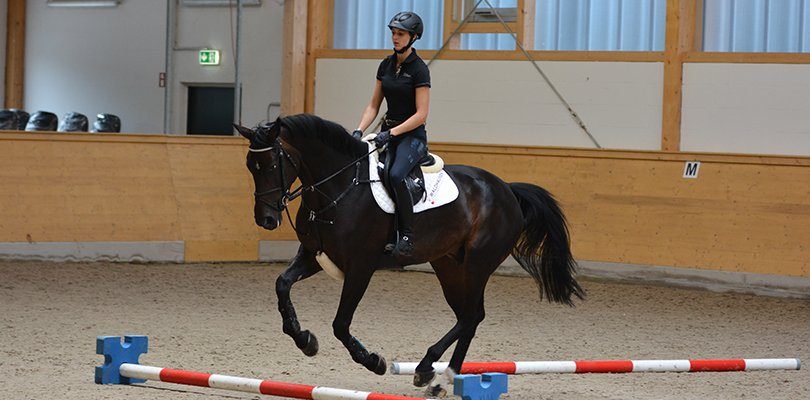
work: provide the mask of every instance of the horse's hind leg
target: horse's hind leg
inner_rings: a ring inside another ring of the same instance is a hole
[[[466,355],[472,340],[474,338],[478,325],[485,319],[484,300],[484,294],[482,290],[477,299],[473,298],[469,299],[469,306],[465,311],[466,314],[464,318],[468,321],[461,333],[455,347],[453,354],[449,363],[448,368],[454,373],[461,371],[461,367]]]
[[[293,284],[298,281],[311,276],[320,271],[321,269],[315,259],[314,254],[306,250],[301,245],[297,254],[290,264],[277,279],[276,284],[276,292],[278,299],[278,308],[282,317],[283,325],[283,332],[292,337],[296,345],[306,356],[314,356],[318,351],[318,343],[315,335],[307,330],[301,331],[298,319],[293,305],[290,298],[290,291]]]
[[[453,384],[454,376],[461,371],[461,366],[474,336],[478,326],[484,319],[483,294],[483,289],[477,299],[473,293],[470,298],[465,301],[465,305],[461,311],[457,313],[459,322],[457,323],[458,331],[457,339],[454,351],[445,373],[448,380],[447,384]],[[426,392],[429,396],[444,397],[445,390],[440,382],[431,385]]]
[[[369,370],[379,375],[384,375],[386,371],[386,360],[377,353],[369,353],[358,339],[351,335],[349,328],[355,311],[367,288],[373,273],[373,271],[369,268],[357,273],[347,273],[345,277],[337,313],[333,323],[333,329],[335,337],[339,339],[344,346],[349,352],[354,361],[364,366]]]
[[[480,276],[472,274],[450,257],[446,257],[431,262],[438,277],[447,302],[456,315],[457,323],[439,341],[429,348],[425,356],[416,367],[414,378],[414,385],[422,387],[429,384],[435,376],[432,364],[437,361],[452,344],[458,340],[466,339],[465,344],[460,348],[458,343],[453,356],[454,360],[458,355],[463,360],[472,338],[478,325],[483,319],[483,294],[488,275]],[[452,372],[458,372],[460,368],[454,368]]]

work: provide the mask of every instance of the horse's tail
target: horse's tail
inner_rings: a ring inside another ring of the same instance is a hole
[[[520,237],[512,251],[512,255],[518,262],[536,281],[542,299],[544,292],[546,300],[573,306],[572,295],[583,300],[585,293],[574,277],[576,265],[570,250],[569,234],[564,215],[558,203],[549,192],[538,186],[525,183],[510,183],[510,187],[517,199],[523,214],[524,227]]]

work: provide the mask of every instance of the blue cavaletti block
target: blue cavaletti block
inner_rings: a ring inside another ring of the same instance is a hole
[[[508,378],[506,374],[500,373],[485,373],[481,375],[474,375],[470,374],[464,375],[457,375],[454,379],[454,394],[461,397],[464,400],[495,400],[499,399],[501,394],[507,393],[507,386]]]
[[[95,383],[100,384],[128,384],[145,382],[145,380],[124,377],[120,376],[119,368],[122,363],[138,364],[140,355],[147,352],[148,344],[148,336],[132,336],[126,335],[122,344],[121,338],[117,336],[97,336],[96,353],[105,355],[105,360],[104,365],[95,367]]]

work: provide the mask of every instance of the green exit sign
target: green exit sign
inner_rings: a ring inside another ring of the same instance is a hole
[[[199,50],[198,60],[200,65],[220,65],[220,52],[217,50],[213,50],[205,49],[203,50]]]

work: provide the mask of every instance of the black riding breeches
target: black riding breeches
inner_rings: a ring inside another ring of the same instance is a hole
[[[395,148],[389,148],[389,157],[393,155],[394,159],[389,172],[388,176],[392,185],[399,185],[403,183],[405,178],[413,168],[427,153],[427,146],[425,142],[415,137],[407,135],[401,140],[391,142],[388,146],[395,145]]]

